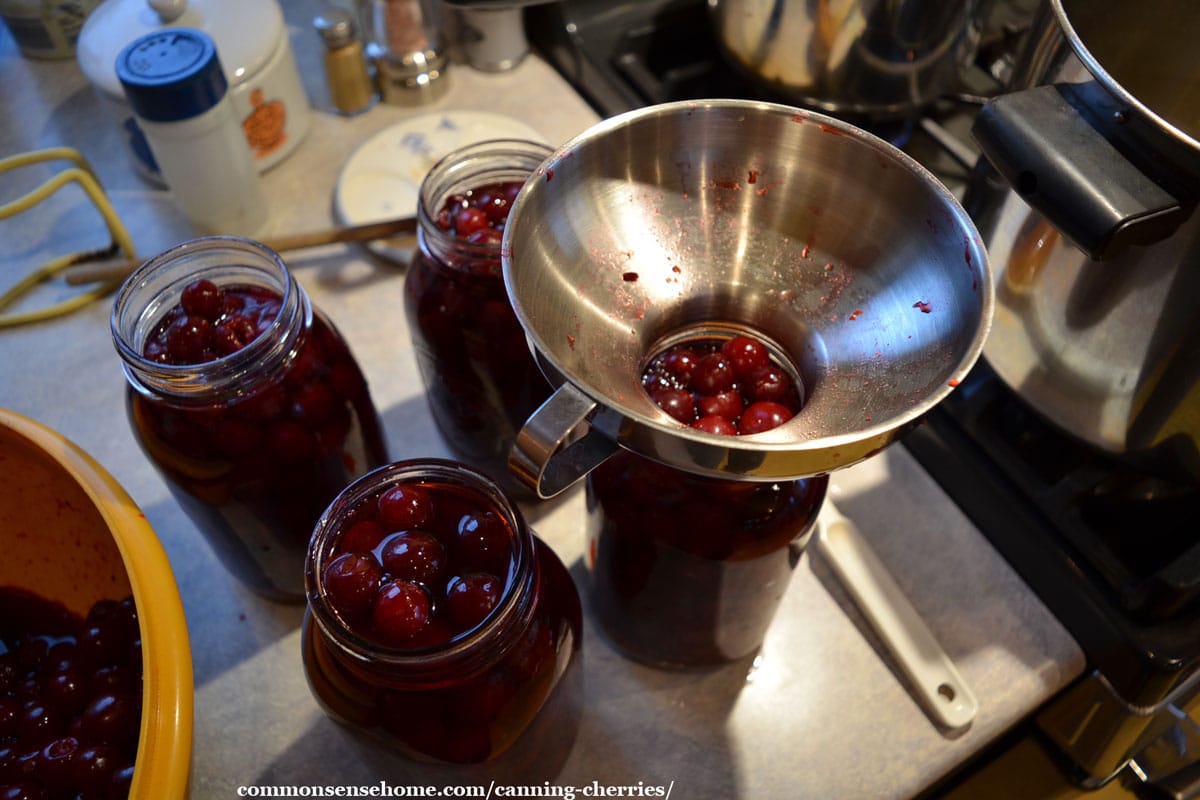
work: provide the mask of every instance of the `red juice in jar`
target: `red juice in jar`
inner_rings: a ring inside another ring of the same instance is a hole
[[[496,483],[474,469],[452,461],[425,459],[390,464],[354,482],[326,511],[314,532],[306,570],[309,604],[302,635],[303,661],[311,690],[325,711],[395,762],[411,778],[452,774],[435,770],[478,768],[493,776],[552,778],[572,746],[581,708],[581,608],[573,582],[558,557],[536,537]]]
[[[257,242],[233,237],[206,237],[176,247],[147,262],[126,281],[113,308],[112,330],[128,381],[127,410],[138,443],[165,478],[173,494],[202,531],[227,568],[252,589],[274,599],[302,602],[304,560],[313,524],[330,501],[352,480],[387,461],[382,429],[363,374],[342,337],[327,318],[312,307],[307,295],[277,255]]]
[[[758,482],[694,475],[621,450],[587,475],[588,550],[593,606],[602,628],[615,646],[627,656],[657,666],[677,668],[715,664],[744,657],[758,649],[775,614],[793,570],[812,533],[828,485],[827,475],[792,481]],[[754,435],[784,424],[801,408],[803,387],[758,338],[741,335],[725,339],[706,338],[679,344],[652,358],[643,374],[643,385],[657,405],[679,424],[716,435]]]
[[[510,494],[524,500],[533,495],[508,472],[507,461],[512,442],[530,414],[548,398],[552,389],[534,360],[506,292],[501,271],[501,246],[504,224],[513,201],[524,182],[552,151],[543,145],[515,140],[495,140],[468,146],[446,156],[431,169],[420,188],[418,246],[405,281],[406,312],[419,367],[433,417],[455,456],[487,473]]]

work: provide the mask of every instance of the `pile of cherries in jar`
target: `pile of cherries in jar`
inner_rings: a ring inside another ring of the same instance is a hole
[[[510,578],[514,535],[505,519],[493,509],[480,507],[463,492],[450,485],[414,483],[395,484],[358,509],[335,544],[334,556],[323,569],[323,580],[329,604],[348,627],[362,637],[388,647],[419,648],[443,644],[481,624],[498,604]]]
[[[506,181],[489,184],[450,196],[439,211],[436,220],[437,227],[472,244],[497,245],[501,243],[505,224],[512,204],[523,185],[523,181]]]
[[[97,601],[82,620],[58,604],[21,590],[0,589],[0,798],[7,800],[127,799],[132,779],[141,719],[141,644],[137,613],[132,599]]]
[[[654,357],[643,373],[643,386],[658,406],[679,422],[704,432],[727,435],[747,435],[765,432],[785,423],[799,411],[803,400],[800,388],[787,371],[772,360],[769,349],[762,341],[748,335],[739,335],[724,341],[700,340],[674,346]]]
[[[318,316],[314,316],[312,334],[304,339],[282,383],[270,383],[223,409],[156,410],[156,434],[192,458],[223,458],[246,463],[241,477],[262,483],[282,465],[308,463],[315,456],[339,451],[352,429],[352,410],[369,406],[365,380],[341,337]],[[282,301],[278,294],[267,288],[245,285],[220,287],[205,278],[187,284],[179,301],[158,322],[142,347],[145,359],[168,365],[199,365],[239,351],[266,331],[279,316]],[[324,503],[329,497],[314,498],[313,503]],[[315,517],[303,516],[306,526]]]

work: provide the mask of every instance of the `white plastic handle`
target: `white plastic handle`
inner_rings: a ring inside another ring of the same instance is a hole
[[[817,546],[841,582],[895,658],[931,719],[951,731],[961,730],[971,723],[978,710],[977,700],[948,656],[890,574],[851,521],[840,513],[827,496],[818,523]]]

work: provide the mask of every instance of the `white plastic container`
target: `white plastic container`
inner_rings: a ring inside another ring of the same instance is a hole
[[[242,127],[247,147],[259,172],[269,169],[293,152],[308,131],[312,111],[295,61],[282,11],[276,0],[104,0],[89,16],[80,33],[76,48],[79,65],[121,129],[136,170],[145,178],[160,185],[162,181],[115,73],[115,59],[125,46],[142,35],[173,27],[188,27],[206,32],[215,42],[224,69],[234,116]]]
[[[130,106],[175,201],[198,232],[208,234],[234,234],[257,239],[267,228],[268,208],[259,177],[232,106],[227,84],[213,39],[202,31],[177,27],[144,35],[131,43],[116,57],[115,70]]]

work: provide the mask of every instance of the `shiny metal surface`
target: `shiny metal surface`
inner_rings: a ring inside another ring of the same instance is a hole
[[[781,98],[833,112],[848,112],[876,117],[908,114],[958,86],[962,70],[972,57],[979,40],[982,0],[844,0],[837,2],[806,0],[709,0],[710,16],[717,39],[730,60]]]
[[[1069,433],[1097,447],[1173,477],[1200,478],[1200,325],[1194,299],[1200,295],[1200,222],[1195,215],[1168,238],[1151,246],[1135,247],[1108,261],[1093,261],[1064,240],[1042,214],[1029,207],[1017,192],[980,183],[967,201],[988,245],[997,287],[997,313],[983,354],[1003,380],[1044,416]],[[1096,82],[1129,111],[1124,124],[1129,136],[1169,167],[1179,179],[1195,181],[1199,176],[1200,93],[1193,78],[1200,69],[1200,51],[1193,42],[1197,11],[1183,0],[1154,0],[1132,5],[1113,0],[1053,0],[1044,10],[1041,29],[1024,58],[1015,88],[1048,84]]]
[[[859,461],[879,451],[949,392],[971,367],[983,347],[994,296],[985,252],[971,221],[953,196],[916,162],[883,141],[830,117],[780,105],[730,99],[656,105],[605,120],[559,148],[524,187],[506,224],[502,263],[508,292],[533,348],[556,383],[572,385],[595,407],[589,415],[570,402],[564,419],[590,418],[588,449],[602,436],[636,452],[693,472],[767,480],[821,474]],[[753,436],[725,437],[684,428],[656,407],[639,383],[644,363],[664,345],[691,332],[753,331],[796,368],[808,399],[799,414],[780,428]],[[534,471],[568,435],[559,429],[559,440],[527,423],[537,440],[525,442]]]

